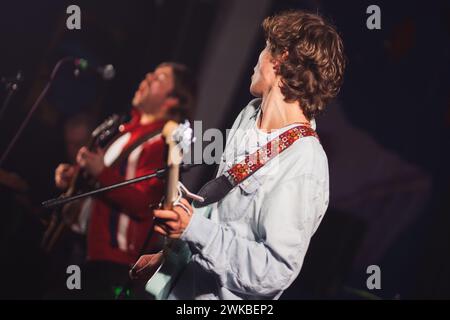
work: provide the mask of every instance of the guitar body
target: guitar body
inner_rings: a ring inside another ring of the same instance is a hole
[[[169,294],[185,267],[190,261],[192,254],[189,247],[186,242],[179,240],[175,240],[171,249],[166,249],[164,252],[162,263],[152,276],[148,281],[145,288],[154,300],[166,300]],[[209,217],[211,210],[209,207],[203,207],[195,214],[203,214],[205,217]]]
[[[72,203],[66,204],[61,210],[51,215],[51,219],[47,227],[41,242],[41,247],[45,253],[49,253],[53,250],[57,242],[61,239],[63,234],[70,230],[70,226],[77,220],[81,212],[81,207],[82,201],[75,201]]]
[[[47,227],[41,240],[40,246],[44,252],[48,254],[52,252],[57,243],[66,231],[70,230],[70,226],[77,220],[81,212],[81,207],[83,203],[83,199],[79,201],[75,201],[53,211],[50,217]],[[92,133],[87,147],[91,150],[95,147],[107,144],[118,132],[123,119],[117,115],[112,115],[96,128]],[[70,182],[68,190],[61,197],[69,197],[81,192],[86,185],[86,181],[80,168],[76,167],[74,175]]]
[[[149,279],[145,287],[146,291],[150,294],[153,299],[158,300],[166,300],[176,281],[191,257],[191,252],[187,244],[181,240],[177,240],[172,243],[171,250],[165,250],[163,257],[162,263],[156,271],[154,275]]]

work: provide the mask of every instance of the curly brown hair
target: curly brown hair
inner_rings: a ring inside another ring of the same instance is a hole
[[[178,105],[168,111],[168,118],[180,122],[186,119],[190,119],[196,103],[197,86],[196,81],[190,69],[185,65],[174,62],[163,62],[157,66],[159,67],[168,66],[172,68],[174,79],[174,89],[169,95],[178,99]]]
[[[286,102],[293,102],[298,101],[306,117],[311,120],[324,109],[331,99],[337,95],[342,84],[345,65],[345,59],[342,39],[333,26],[318,15],[301,11],[286,11],[265,19],[262,24],[271,54],[277,63],[275,70],[276,74],[281,76],[282,83],[280,87]]]

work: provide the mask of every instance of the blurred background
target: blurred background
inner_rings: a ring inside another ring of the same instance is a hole
[[[75,77],[71,66],[63,66],[57,75],[50,90],[0,169],[0,267],[1,299],[39,299],[44,297],[46,258],[37,247],[44,228],[39,217],[46,214],[39,203],[58,195],[53,178],[57,163],[70,161],[78,147],[76,137],[67,136],[67,130],[80,120],[92,129],[110,115],[129,111],[131,98],[145,74],[163,61],[175,61],[187,64],[196,76],[199,90],[194,119],[202,120],[203,129],[216,128],[225,131],[252,97],[249,92],[250,77],[264,43],[261,22],[266,16],[285,9],[306,9],[321,14],[333,22],[343,37],[348,63],[344,85],[338,98],[317,121],[318,132],[329,159],[330,173],[330,205],[321,226],[313,238],[300,276],[281,299],[393,299],[450,298],[450,177],[449,173],[450,85],[450,1],[438,0],[424,1],[238,0],[52,1],[48,0],[34,1],[1,1],[0,16],[0,77],[12,77],[20,70],[24,78],[0,119],[0,153],[4,152],[21,122],[45,85],[56,62],[66,55],[82,57],[97,65],[113,64],[116,70],[114,80],[106,81],[89,72]],[[191,171],[185,180],[195,191],[213,175],[215,167],[200,167]],[[81,30],[68,30],[66,7],[76,3],[81,9]],[[381,30],[368,30],[366,7],[376,3],[381,9]],[[367,268],[377,264],[381,270],[381,290],[367,290]],[[2,83],[0,97],[2,104],[7,97],[7,91]]]

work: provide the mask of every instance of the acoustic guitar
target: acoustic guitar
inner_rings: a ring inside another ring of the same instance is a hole
[[[56,209],[52,212],[40,245],[45,253],[50,253],[54,248],[56,243],[60,239],[65,230],[77,220],[81,210],[82,201],[75,201],[65,205],[61,208]],[[119,131],[119,127],[123,121],[123,117],[116,115],[111,115],[92,132],[86,147],[91,150],[99,146],[104,146],[116,136]],[[70,181],[68,189],[59,197],[69,197],[87,190],[83,190],[86,186],[86,181],[84,171],[76,165],[74,174]]]

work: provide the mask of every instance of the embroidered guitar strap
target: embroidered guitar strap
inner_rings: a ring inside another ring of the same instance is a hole
[[[289,129],[270,141],[253,153],[248,155],[240,162],[236,164],[218,177],[206,183],[201,189],[198,194],[206,199],[203,203],[194,200],[194,206],[198,208],[214,203],[222,199],[235,187],[260,169],[271,160],[286,150],[295,142],[301,138],[312,136],[318,138],[317,134],[311,127],[299,125]]]

